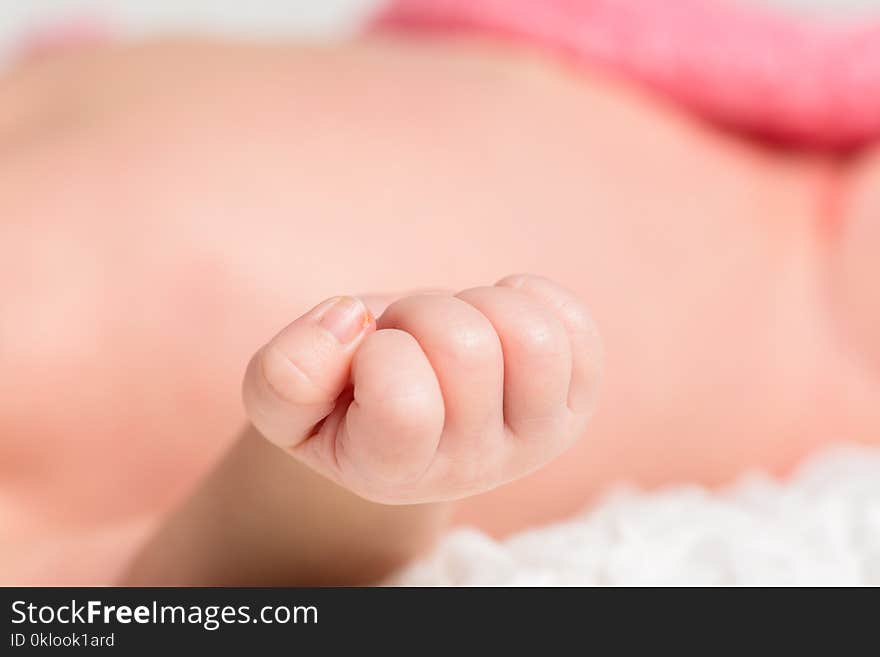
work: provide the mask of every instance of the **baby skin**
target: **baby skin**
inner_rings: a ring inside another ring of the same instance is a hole
[[[326,48],[170,41],[132,46],[98,46],[24,63],[0,79],[0,358],[0,523],[0,583],[268,584],[377,582],[431,547],[449,526],[466,523],[498,536],[572,515],[620,480],[650,487],[682,482],[722,485],[751,467],[783,475],[816,449],[836,440],[876,443],[880,434],[880,304],[877,300],[880,234],[880,159],[875,148],[851,156],[772,149],[707,126],[629,85],[586,70],[572,71],[545,54],[473,39],[374,37]],[[407,292],[439,287],[455,292]]]
[[[526,275],[507,277],[491,287],[472,288],[455,294],[438,293],[407,296],[394,301],[375,319],[362,300],[341,296],[323,302],[284,329],[252,357],[243,386],[244,402],[254,428],[196,496],[177,513],[135,565],[130,578],[139,583],[173,582],[214,583],[219,572],[232,583],[369,583],[431,545],[449,514],[447,503],[485,492],[532,472],[567,449],[584,431],[595,403],[602,354],[596,330],[583,305],[569,292],[548,280]],[[302,465],[330,481],[302,486]],[[257,432],[283,450],[270,455]]]

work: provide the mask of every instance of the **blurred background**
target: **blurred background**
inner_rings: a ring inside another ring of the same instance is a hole
[[[380,0],[0,0],[0,42],[7,45],[24,33],[49,21],[87,15],[99,17],[126,34],[144,34],[193,28],[225,34],[242,34],[271,37],[293,34],[303,38],[324,38],[344,35],[356,27],[365,15],[381,4]]]
[[[223,34],[241,34],[260,37],[274,37],[290,35],[308,39],[320,39],[344,36],[356,28],[365,17],[384,0],[0,0],[0,43],[6,52],[19,36],[48,22],[86,15],[98,16],[126,34],[139,35],[195,28]],[[827,16],[851,17],[880,7],[880,0],[737,0],[743,2],[772,6]]]

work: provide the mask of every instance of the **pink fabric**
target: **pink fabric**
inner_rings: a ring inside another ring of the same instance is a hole
[[[821,23],[715,0],[396,0],[378,18],[377,27],[490,33],[537,43],[590,65],[601,65],[645,83],[715,121],[799,146],[849,147],[880,138],[880,19],[858,23]]]

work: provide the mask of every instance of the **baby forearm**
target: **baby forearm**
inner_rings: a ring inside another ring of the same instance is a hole
[[[390,506],[368,502],[319,475],[266,441],[250,427],[184,505],[171,515],[143,549],[127,571],[125,585],[351,585],[375,583],[431,546],[448,520],[448,504]]]

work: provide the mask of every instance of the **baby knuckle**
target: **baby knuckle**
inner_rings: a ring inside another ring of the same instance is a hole
[[[520,288],[527,284],[532,280],[536,278],[535,276],[527,273],[517,273],[515,274],[511,274],[504,277],[496,282],[496,286],[515,288]]]
[[[594,320],[583,304],[573,299],[565,302],[560,306],[558,312],[563,319],[569,331],[592,337],[598,337],[598,330]]]
[[[312,379],[310,375],[291,357],[280,349],[272,345],[268,345],[260,350],[255,357],[257,371],[266,388],[276,400],[286,404],[299,406],[314,405],[326,403],[332,396]]]
[[[511,335],[517,350],[529,359],[540,360],[568,358],[570,349],[568,339],[561,326],[547,318],[534,317],[527,320],[518,322]]]
[[[428,430],[437,424],[436,419],[442,415],[442,409],[438,408],[438,401],[430,394],[418,386],[412,386],[405,390],[387,392],[379,402],[378,407],[381,421],[390,430],[402,433],[410,433],[415,430]]]
[[[445,356],[452,360],[456,365],[465,367],[475,365],[479,365],[492,361],[495,357],[499,348],[499,338],[490,325],[482,326],[476,323],[462,323],[451,327],[443,335],[440,346]]]

